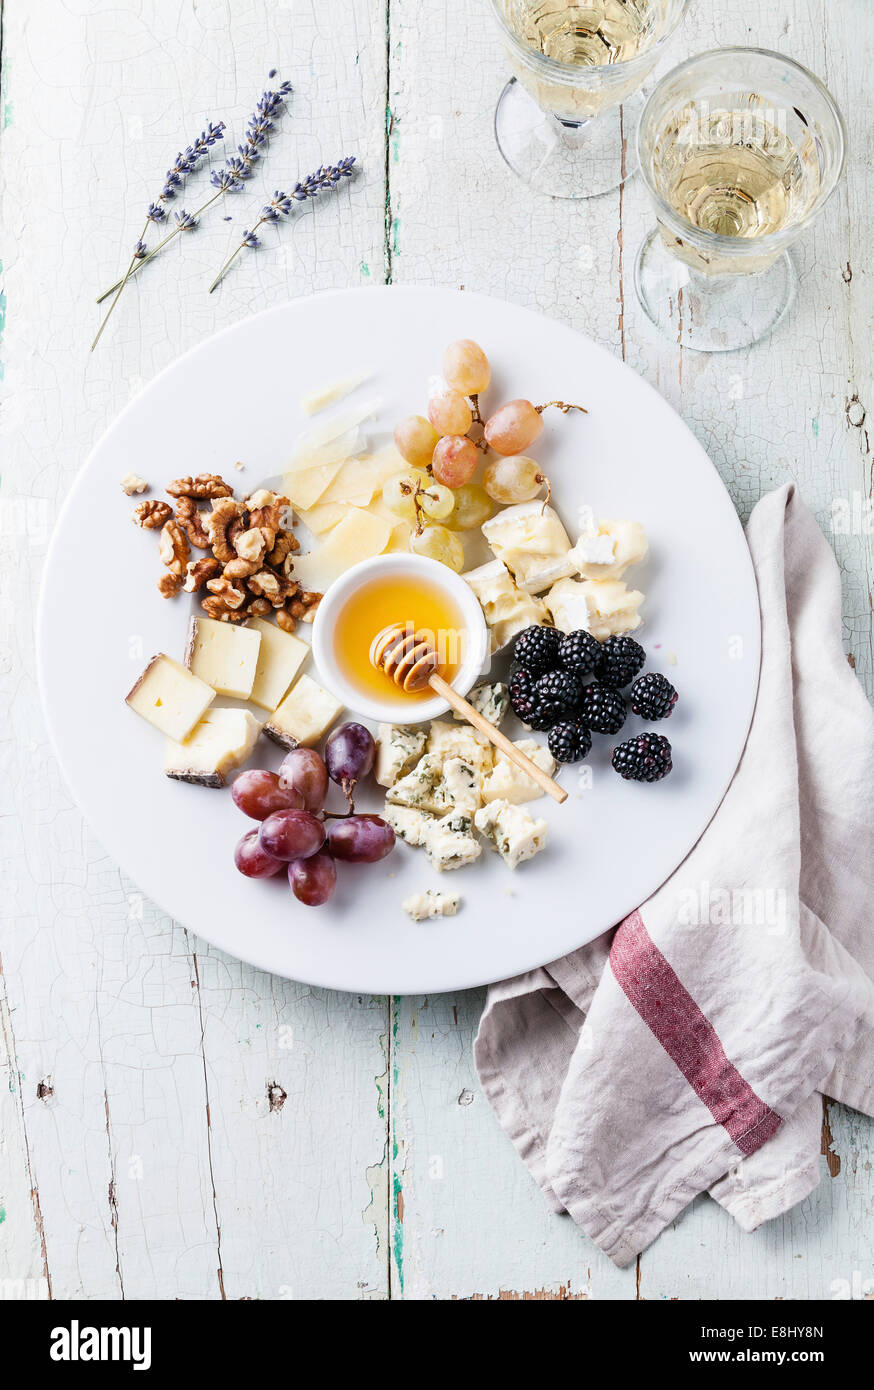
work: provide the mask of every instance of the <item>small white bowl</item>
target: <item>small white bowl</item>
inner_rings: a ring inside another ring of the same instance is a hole
[[[318,607],[312,631],[312,646],[315,663],[324,685],[351,710],[378,722],[414,724],[436,718],[446,713],[450,706],[439,695],[416,702],[379,700],[362,691],[342,673],[335,657],[333,640],[337,617],[352,593],[363,584],[388,574],[419,576],[444,591],[460,612],[464,625],[465,656],[451,686],[465,696],[483,670],[488,652],[488,632],[478,599],[464,580],[446,566],[429,558],[409,553],[395,553],[376,557],[353,566],[328,587]]]

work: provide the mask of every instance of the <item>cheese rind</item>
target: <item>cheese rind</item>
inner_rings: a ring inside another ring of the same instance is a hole
[[[648,550],[647,538],[642,524],[634,521],[616,520],[602,520],[582,534],[570,553],[576,569],[583,577],[594,580],[620,579],[630,566],[643,560]]]
[[[217,708],[208,710],[183,742],[167,740],[164,757],[164,773],[171,778],[209,787],[221,787],[225,785],[227,775],[249,758],[261,731],[261,722],[249,712],[239,709]]]
[[[255,673],[249,698],[253,703],[271,712],[277,708],[310,653],[310,647],[294,635],[283,631],[274,622],[260,618],[252,618],[248,624],[248,629],[260,633],[260,645]]]
[[[131,709],[169,738],[180,741],[187,737],[215,698],[215,689],[165,654],[156,654],[125,698]]]
[[[297,681],[264,725],[264,732],[277,743],[288,749],[315,744],[337,718],[342,709],[342,703],[305,673]]]
[[[600,642],[611,636],[634,631],[641,625],[642,619],[638,610],[644,598],[643,592],[629,589],[623,580],[575,580],[566,577],[554,585],[547,596],[546,603],[555,624],[563,632],[587,630]]]
[[[191,672],[212,687],[217,693],[239,699],[249,699],[258,663],[261,635],[253,628],[245,628],[206,617],[191,616],[184,662]]]

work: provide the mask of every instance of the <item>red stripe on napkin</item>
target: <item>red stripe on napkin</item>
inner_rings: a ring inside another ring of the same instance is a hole
[[[610,963],[615,977],[626,996],[716,1120],[746,1156],[754,1152],[776,1133],[783,1120],[759,1098],[726,1055],[715,1030],[678,978],[669,963],[652,941],[637,910],[620,924],[610,950]]]

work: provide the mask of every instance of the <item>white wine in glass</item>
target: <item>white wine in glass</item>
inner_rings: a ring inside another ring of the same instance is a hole
[[[727,350],[751,343],[775,327],[794,300],[795,274],[788,250],[835,188],[844,163],[845,139],[843,123],[831,96],[816,78],[784,55],[751,49],[730,49],[699,55],[668,74],[651,94],[637,132],[641,168],[656,206],[657,226],[642,246],[636,265],[637,293],[648,315],[663,332],[684,346],[706,350]]]
[[[514,76],[501,95],[494,122],[499,148],[512,169],[537,191],[570,198],[595,196],[618,186],[633,170],[629,158],[635,121],[642,102],[639,91],[683,16],[690,0],[591,0],[577,5],[564,0],[492,0]]]

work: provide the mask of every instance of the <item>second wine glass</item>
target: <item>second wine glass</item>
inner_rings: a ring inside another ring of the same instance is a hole
[[[589,0],[585,3],[571,3],[567,0],[491,0],[514,75],[502,92],[495,115],[495,132],[499,148],[508,165],[533,189],[559,198],[593,197],[618,187],[634,170],[634,130],[643,102],[639,92],[692,0]]]

